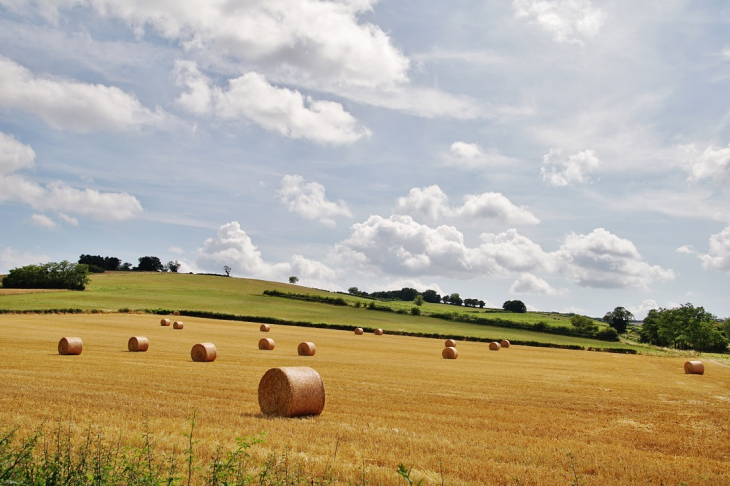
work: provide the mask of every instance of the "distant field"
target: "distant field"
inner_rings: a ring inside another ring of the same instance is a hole
[[[337,484],[399,484],[395,469],[401,463],[413,468],[413,476],[428,485],[461,485],[574,485],[570,454],[582,485],[666,484],[711,485],[730,484],[730,368],[706,360],[705,376],[683,374],[684,359],[619,355],[515,346],[494,353],[483,343],[458,342],[459,359],[441,360],[442,340],[370,334],[356,336],[351,332],[276,326],[267,335],[277,342],[274,351],[258,351],[258,324],[186,318],[183,331],[159,326],[159,316],[143,314],[77,315],[0,315],[0,338],[4,355],[0,365],[0,430],[18,426],[27,435],[44,421],[52,427],[59,420],[80,437],[90,424],[103,428],[105,438],[140,439],[147,420],[156,448],[162,452],[185,448],[190,415],[196,412],[196,457],[211,457],[217,445],[232,447],[235,437],[266,432],[265,443],[251,449],[256,460],[264,460],[271,450],[283,451],[308,474],[318,478],[330,463]],[[260,416],[256,390],[262,374],[270,367],[308,365],[320,372],[326,388],[326,405],[322,416],[302,419],[273,419]],[[192,363],[189,352],[193,344],[209,340],[218,346],[219,359],[212,363]],[[79,336],[85,341],[82,356],[58,356],[55,348],[61,336]],[[148,353],[127,353],[126,342],[131,335],[147,335],[151,344]],[[297,357],[296,345],[304,340],[316,342],[315,357]]]
[[[121,308],[137,309],[158,308],[210,311],[251,316],[261,316],[311,322],[382,328],[397,331],[464,335],[492,339],[513,339],[561,344],[612,348],[629,346],[620,343],[614,343],[576,337],[553,335],[530,331],[457,322],[343,306],[337,306],[264,296],[263,291],[269,289],[285,292],[308,293],[326,296],[340,296],[349,301],[370,302],[353,296],[331,293],[299,286],[258,280],[196,275],[160,273],[110,272],[103,274],[95,274],[86,291],[4,296],[0,294],[0,309],[25,310],[72,308],[117,310]],[[484,310],[465,309],[443,304],[424,304],[424,312],[477,312],[485,316],[533,323],[542,320],[550,324],[569,325],[568,317],[549,313],[484,313]],[[414,305],[404,302],[390,302],[386,304],[395,308],[409,309]]]

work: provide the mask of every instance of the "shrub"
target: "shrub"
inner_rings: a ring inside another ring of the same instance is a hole
[[[29,265],[10,270],[9,274],[1,281],[4,288],[45,289],[55,289],[84,290],[89,281],[89,267],[84,264],[74,264],[65,260],[59,263],[54,262],[38,265]]]
[[[614,327],[608,327],[603,329],[596,332],[595,334],[595,338],[604,341],[619,341],[618,333]]]
[[[421,315],[421,311],[420,307],[416,306],[415,306],[410,309],[410,313],[413,315],[417,315],[415,316]]]

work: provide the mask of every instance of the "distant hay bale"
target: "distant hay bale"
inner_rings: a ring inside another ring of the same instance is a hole
[[[270,332],[270,325],[266,324],[261,324],[260,329],[261,332]]]
[[[684,365],[684,370],[686,374],[695,374],[704,375],[704,364],[700,361],[687,361]]]
[[[357,335],[362,335],[364,332],[362,328],[358,327],[359,328],[355,328],[354,333]]]
[[[199,343],[193,346],[191,353],[191,357],[194,362],[210,362],[214,361],[217,357],[217,351],[215,345],[211,343],[208,342],[204,343]]]
[[[58,348],[58,353],[61,355],[79,355],[82,353],[83,345],[81,338],[75,337],[64,337],[59,341]]]
[[[176,329],[183,329],[184,325],[185,324],[181,321],[175,321],[173,324],[173,328]]]
[[[450,347],[446,346],[442,352],[442,357],[445,359],[457,359],[458,357],[458,350],[454,347]]]
[[[263,338],[259,340],[258,346],[260,350],[273,350],[275,346],[275,343],[273,339],[269,338]]]
[[[171,324],[171,320],[165,318],[160,321],[161,326],[170,326]]]
[[[297,352],[298,350],[298,355],[303,356],[314,356],[316,352],[316,347],[314,343],[310,342],[303,342],[298,345]]]
[[[320,376],[314,369],[307,367],[283,367],[269,369],[260,380],[258,391],[259,404],[263,414],[286,417],[294,417],[312,415],[320,415],[325,405],[325,389]]]
[[[178,311],[174,311],[173,315],[176,316],[180,316],[180,312]]]
[[[149,342],[147,338],[142,336],[134,336],[129,339],[128,344],[128,350],[131,352],[143,352],[147,351],[149,346]]]
[[[501,341],[500,344],[502,348],[509,348],[510,346],[510,342],[507,340],[505,339]]]
[[[383,335],[383,330],[379,328],[377,328],[376,330],[375,328],[374,334],[377,335]]]
[[[447,339],[445,342],[445,347],[456,347],[456,341],[453,339]]]
[[[500,343],[496,342],[491,342],[489,345],[489,349],[493,351],[498,351],[502,348],[501,347]]]

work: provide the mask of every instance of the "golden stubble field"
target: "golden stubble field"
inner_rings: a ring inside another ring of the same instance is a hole
[[[318,478],[330,463],[341,484],[360,484],[363,472],[370,484],[399,484],[394,470],[401,463],[413,468],[413,477],[425,479],[423,483],[453,485],[502,484],[565,485],[573,482],[569,453],[582,480],[589,485],[665,484],[711,485],[730,484],[730,368],[705,360],[705,376],[683,374],[684,359],[534,348],[515,346],[494,353],[486,344],[458,342],[458,360],[441,359],[442,341],[438,340],[278,326],[269,333],[260,333],[259,324],[186,318],[182,331],[159,325],[160,316],[115,314],[107,315],[0,315],[0,344],[4,353],[0,365],[0,425],[4,431],[18,424],[27,433],[43,422],[71,424],[81,433],[91,424],[102,427],[106,436],[140,437],[146,420],[158,449],[184,448],[191,415],[196,412],[196,455],[209,458],[218,445],[232,447],[236,437],[266,433],[264,445],[255,446],[254,455],[263,460],[272,450],[283,451]],[[261,376],[271,367],[309,365],[319,372],[326,386],[326,405],[322,416],[302,419],[265,418],[260,414],[256,392]],[[193,363],[189,357],[192,345],[206,340],[216,344],[219,356],[214,363]],[[81,356],[58,356],[56,345],[62,336],[79,336],[85,343]],[[128,353],[126,340],[135,334],[149,337],[150,347],[147,353]],[[314,341],[318,347],[315,357],[297,357],[296,348],[301,341]],[[256,344],[262,336],[276,340],[274,351],[259,351]]]

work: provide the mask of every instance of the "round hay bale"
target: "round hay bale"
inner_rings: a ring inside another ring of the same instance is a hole
[[[500,344],[502,348],[509,348],[510,346],[510,342],[507,340],[505,339],[501,341]]]
[[[263,414],[286,417],[294,417],[321,414],[325,404],[325,389],[320,376],[314,369],[307,367],[282,367],[269,369],[260,380],[258,391],[259,404]]]
[[[183,329],[184,325],[185,324],[181,321],[175,321],[173,324],[173,328],[176,329]]]
[[[316,352],[316,347],[314,343],[310,342],[303,342],[298,345],[297,352],[298,350],[298,355],[303,356],[314,356]]]
[[[258,346],[260,350],[273,350],[275,346],[275,343],[273,339],[269,338],[263,338],[259,340]]]
[[[358,327],[359,328],[355,328],[354,333],[357,335],[362,335],[364,332],[362,328]]]
[[[149,342],[147,338],[142,336],[134,336],[129,339],[128,344],[128,350],[131,352],[143,352],[147,351],[149,346]]]
[[[180,316],[180,312],[178,311],[174,311],[173,315],[176,316]]]
[[[75,337],[64,337],[59,341],[58,348],[58,353],[61,355],[79,355],[82,353],[83,345],[81,338]]]
[[[379,328],[378,328],[374,330],[374,334],[377,335],[383,335],[383,330]]]
[[[445,342],[445,347],[456,347],[456,341],[453,339],[447,339]]]
[[[210,362],[214,361],[217,357],[217,351],[215,345],[211,343],[208,342],[204,343],[199,343],[193,346],[191,353],[191,357],[194,362]]]
[[[261,324],[260,329],[261,332],[270,332],[270,325],[266,324]]]
[[[489,345],[489,349],[493,351],[498,351],[502,348],[501,347],[500,343],[496,342],[491,342]]]
[[[458,350],[454,347],[445,347],[443,351],[442,352],[442,357],[445,359],[457,359],[458,357]]]
[[[687,361],[684,365],[684,370],[686,374],[695,374],[704,375],[704,364],[700,361]]]
[[[162,319],[160,322],[161,326],[170,326],[171,324],[171,320],[169,319]]]

